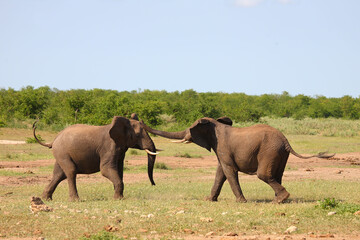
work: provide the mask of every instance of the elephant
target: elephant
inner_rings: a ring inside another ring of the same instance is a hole
[[[296,153],[290,145],[286,137],[278,130],[268,125],[262,124],[241,128],[232,127],[232,120],[227,117],[223,117],[215,119],[205,117],[197,120],[186,130],[177,132],[168,132],[156,130],[149,127],[142,121],[141,123],[144,129],[153,134],[172,139],[180,139],[172,142],[189,143],[194,143],[210,151],[212,148],[218,159],[215,181],[211,190],[211,195],[205,199],[212,201],[217,201],[219,195],[224,182],[228,180],[237,202],[247,202],[239,185],[238,172],[241,172],[252,175],[256,174],[259,179],[271,186],[275,193],[274,203],[283,203],[290,195],[285,188],[281,185],[284,170],[290,153],[300,158],[309,158],[313,157],[328,158],[335,156],[324,153],[306,157]]]
[[[131,119],[119,116],[114,116],[111,124],[100,126],[94,126],[82,124],[78,124],[70,126],[61,131],[51,143],[45,143],[40,141],[35,134],[37,120],[33,125],[33,134],[38,143],[46,147],[51,148],[56,161],[54,167],[52,180],[44,190],[41,197],[47,200],[52,200],[52,196],[58,184],[65,179],[68,179],[70,201],[79,200],[76,184],[76,174],[92,174],[100,171],[103,176],[107,178],[113,183],[115,192],[114,199],[122,199],[124,188],[123,177],[124,159],[126,151],[130,148],[134,148],[147,151],[148,157],[148,176],[152,185],[156,185],[153,179],[153,172],[156,156],[158,153],[152,140],[148,134],[142,127],[135,113]]]

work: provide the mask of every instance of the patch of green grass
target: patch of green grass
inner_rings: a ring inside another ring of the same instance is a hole
[[[336,200],[333,198],[326,198],[320,201],[318,201],[318,206],[323,209],[330,209],[335,208],[339,205],[340,201]]]
[[[130,155],[139,155],[139,152],[138,151],[134,149],[130,149],[129,152]]]
[[[344,214],[346,213],[350,213],[352,214],[360,210],[360,204],[348,203],[344,203],[341,201],[334,198],[325,198],[322,200],[318,201],[318,205],[315,206],[317,207],[326,210],[327,210],[331,209],[336,211],[336,213]]]
[[[33,172],[29,170],[30,171],[22,171],[24,172],[16,171],[0,169],[0,176],[4,176],[8,177],[13,176],[29,176],[34,174]]]
[[[78,240],[121,240],[125,238],[120,238],[111,233],[104,231],[102,231],[93,235],[91,235],[88,237],[83,237]]]
[[[200,155],[190,155],[190,154],[186,152],[184,153],[177,153],[174,155],[175,157],[188,158],[202,158],[202,156]]]
[[[157,169],[170,170],[171,168],[164,163],[160,162],[156,162],[154,166],[155,169]]]

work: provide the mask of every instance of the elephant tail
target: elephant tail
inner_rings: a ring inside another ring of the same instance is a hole
[[[40,141],[37,137],[35,133],[36,127],[36,123],[39,121],[37,120],[36,120],[33,125],[33,134],[35,139],[40,145],[50,148],[52,148],[52,144],[50,143],[44,143]]]
[[[335,156],[335,152],[334,154],[329,154],[326,152],[321,152],[315,155],[308,156],[304,156],[295,152],[286,138],[285,139],[285,147],[288,152],[296,156],[297,157],[304,159],[307,159],[315,157],[320,158],[327,159],[332,157]]]

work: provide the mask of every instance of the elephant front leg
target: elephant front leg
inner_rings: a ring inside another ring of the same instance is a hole
[[[238,178],[238,173],[237,168],[236,168],[232,165],[230,165],[222,164],[222,167],[224,174],[226,177],[234,194],[236,197],[236,201],[239,202],[247,202],[247,201],[244,196],[241,189]]]
[[[114,199],[121,199],[123,198],[123,194],[124,186],[123,182],[119,175],[118,169],[114,167],[106,166],[104,166],[101,170],[102,175],[107,178],[113,183],[114,187]]]
[[[211,195],[210,196],[206,198],[206,200],[213,201],[217,201],[223,185],[226,180],[226,177],[220,164],[219,162],[217,169],[214,184],[211,191]]]

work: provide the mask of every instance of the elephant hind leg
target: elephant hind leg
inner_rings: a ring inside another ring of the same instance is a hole
[[[69,197],[70,201],[77,201],[80,199],[79,198],[76,186],[76,182],[77,168],[75,164],[71,158],[69,157],[71,156],[65,156],[60,159],[62,160],[57,161],[64,172],[68,181],[69,191]],[[59,159],[61,158],[56,158]]]
[[[66,179],[66,176],[64,172],[58,164],[59,163],[55,163],[53,172],[53,176],[51,181],[47,187],[44,190],[42,194],[42,198],[46,200],[52,200],[52,195],[59,183],[65,179]]]
[[[278,165],[281,163],[281,159],[282,159],[279,155],[270,161],[266,160],[265,161],[263,160],[261,166],[260,164],[257,173],[258,178],[260,179],[271,186],[275,193],[275,197],[273,201],[275,203],[281,203],[288,199],[290,195],[287,191],[281,184],[283,172],[284,169],[286,164],[287,163]]]

